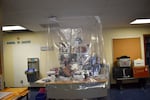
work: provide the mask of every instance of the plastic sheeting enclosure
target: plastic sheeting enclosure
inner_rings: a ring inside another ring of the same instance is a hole
[[[102,32],[102,27],[100,19],[98,16],[82,16],[78,17],[71,17],[59,18],[53,17],[49,19],[48,36],[47,44],[51,53],[51,55],[47,55],[48,57],[47,63],[50,69],[48,73],[47,73],[50,78],[49,77],[50,81],[47,85],[49,91],[51,87],[59,89],[56,87],[58,84],[54,87],[53,86],[55,82],[60,83],[58,82],[71,81],[70,85],[74,84],[72,83],[75,82],[83,83],[79,86],[71,87],[71,90],[80,90],[94,87],[95,89],[95,85],[92,83],[89,85],[89,82],[102,82],[98,86],[96,83],[96,86],[103,89],[107,87],[109,73],[108,70],[108,66],[105,59],[104,50],[104,46]],[[88,86],[87,84],[82,85],[87,82],[88,82]],[[106,80],[104,81],[98,81],[100,80]],[[53,85],[49,85],[52,83],[53,81]],[[69,90],[70,86],[69,88],[66,88]]]

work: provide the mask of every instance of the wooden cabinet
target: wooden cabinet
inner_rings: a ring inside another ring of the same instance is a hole
[[[150,77],[149,68],[148,66],[142,66],[134,67],[133,65],[133,77],[136,78],[149,78]]]

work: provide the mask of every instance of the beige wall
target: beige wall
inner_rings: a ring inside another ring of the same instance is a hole
[[[46,72],[50,69],[51,66],[49,65],[56,66],[57,66],[57,63],[54,57],[54,52],[55,51],[41,51],[40,48],[42,46],[46,46],[47,44],[47,37],[45,33],[41,32],[37,33],[29,33],[11,34],[5,34],[3,39],[4,41],[3,46],[4,44],[4,70],[6,85],[6,86],[10,87],[8,86],[21,86],[20,81],[21,80],[25,81],[24,82],[24,85],[28,85],[28,83],[26,79],[26,74],[25,76],[24,72],[27,68],[27,58],[30,57],[39,57],[40,61],[40,71],[41,77],[45,77],[46,76]],[[127,38],[140,37],[141,41],[141,45],[142,57],[144,60],[143,39],[143,34],[150,34],[150,29],[148,28],[120,28],[118,29],[108,29],[103,30],[104,42],[105,46],[104,50],[105,50],[106,59],[110,64],[110,73],[111,71],[112,66],[113,62],[112,45],[112,39],[117,38]],[[31,43],[29,44],[21,44],[7,45],[6,43],[9,41],[18,41],[17,38],[19,37],[20,39],[19,41],[26,40],[31,40]],[[52,59],[49,58],[48,54],[51,54],[52,58],[51,56]],[[114,82],[111,77],[111,82],[114,83]]]
[[[3,42],[4,60],[4,73],[6,85],[6,87],[19,87],[23,85],[19,82],[22,80],[24,81],[23,86],[26,86],[30,84],[27,82],[27,78],[25,74],[25,69],[26,71],[28,67],[27,62],[27,58],[39,58],[40,62],[39,68],[40,70],[40,78],[45,77],[47,76],[46,72],[52,67],[58,66],[58,63],[54,54],[55,54],[53,50],[47,51],[42,51],[41,48],[47,46],[47,33],[41,32],[34,33],[35,32],[31,33],[4,33],[3,38]],[[23,41],[31,41],[31,43],[25,44],[23,44],[21,43]],[[7,44],[7,42],[15,42],[15,44]],[[16,42],[20,41],[20,44]]]
[[[105,53],[107,61],[110,63],[110,69],[111,83],[114,83],[114,80],[112,78],[112,74],[111,70],[112,72],[113,62],[113,54],[112,47],[113,49],[112,41],[113,39],[122,38],[131,38],[140,37],[141,41],[141,56],[143,60],[144,58],[144,51],[143,34],[150,34],[150,28],[117,28],[115,29],[111,29],[103,30],[104,41],[105,47]]]
[[[2,51],[2,33],[1,29],[2,25],[2,7],[1,3],[2,5],[1,0],[0,1],[0,60],[1,60],[3,59],[1,59]],[[2,74],[2,66],[1,61],[0,62],[0,74]]]
[[[6,85],[8,87],[13,87],[13,86],[17,87],[23,85],[19,82],[22,80],[24,81],[24,85],[28,85],[27,78],[26,80],[25,69],[26,71],[28,67],[27,64],[27,58],[39,58],[40,60],[40,47],[41,45],[45,45],[45,37],[43,32],[43,34],[39,33],[20,33],[18,34],[4,34],[3,37],[3,42],[4,60],[4,73]],[[25,44],[21,44],[21,41],[31,41],[31,43]],[[40,67],[41,71],[40,73],[45,73],[43,70],[45,66]],[[7,42],[11,42],[11,41],[15,42],[17,44],[7,44]],[[18,43],[16,42],[20,41],[20,43]],[[39,63],[42,64],[42,62]]]
[[[3,55],[2,48],[2,33],[1,29],[2,25],[2,1],[0,0],[0,89],[3,89],[3,58],[2,53]]]

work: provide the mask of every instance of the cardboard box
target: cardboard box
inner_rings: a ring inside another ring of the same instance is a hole
[[[136,78],[146,78],[150,77],[149,68],[148,66],[141,66],[137,67],[133,67],[133,77]]]
[[[145,64],[144,60],[140,59],[136,60],[134,60],[134,64],[135,68],[137,66],[145,66]]]

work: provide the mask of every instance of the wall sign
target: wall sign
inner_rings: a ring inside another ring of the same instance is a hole
[[[15,41],[17,42],[13,41],[9,41],[5,43],[8,45],[19,44],[28,44],[32,42],[29,40],[25,40],[27,41]]]

